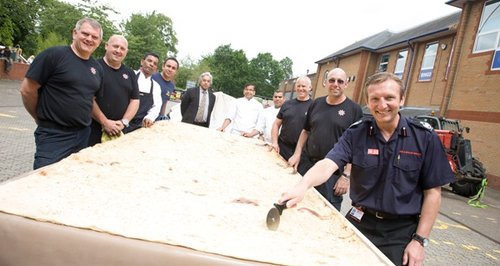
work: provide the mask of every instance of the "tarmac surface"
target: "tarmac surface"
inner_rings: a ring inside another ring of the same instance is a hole
[[[484,208],[473,207],[467,204],[468,199],[452,193],[449,186],[444,186],[442,192],[442,201],[441,208],[430,238],[430,245],[426,249],[425,265],[500,265],[500,191],[487,188],[481,203],[488,205]],[[8,179],[19,176],[32,170],[33,156],[35,149],[33,133],[36,127],[34,121],[24,108],[19,92],[20,81],[0,80],[0,184]],[[350,199],[346,196],[342,206],[341,213],[345,214],[349,210]]]

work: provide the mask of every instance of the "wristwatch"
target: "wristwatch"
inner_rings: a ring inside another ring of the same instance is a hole
[[[128,128],[129,126],[129,120],[125,118],[124,117],[121,121],[125,128]]]
[[[348,174],[344,172],[344,173],[341,174],[341,176],[343,176],[347,178],[348,180],[350,178],[350,174]]]
[[[429,239],[421,236],[416,233],[415,232],[412,236],[412,239],[415,240],[420,243],[423,247],[427,247],[429,243]]]

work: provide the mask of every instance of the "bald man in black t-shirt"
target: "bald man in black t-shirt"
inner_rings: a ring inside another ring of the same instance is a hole
[[[101,64],[104,73],[103,86],[103,95],[96,97],[93,107],[92,116],[91,133],[89,139],[89,147],[101,142],[102,133],[104,133],[110,136],[119,136],[124,128],[129,127],[129,121],[133,119],[139,107],[139,91],[135,72],[130,68],[122,64],[128,52],[128,42],[122,35],[112,35],[109,39],[105,46],[106,53],[104,57],[97,61]]]
[[[304,126],[300,134],[294,154],[288,161],[302,176],[318,161],[325,158],[326,154],[330,151],[343,133],[350,125],[362,118],[362,111],[361,107],[346,96],[344,92],[348,85],[346,72],[339,68],[335,68],[328,72],[324,85],[328,90],[328,95],[323,97],[317,98],[310,107],[308,111]],[[315,188],[338,210],[340,210],[342,199],[342,195],[346,193],[349,185],[349,181],[348,177],[349,169],[340,169],[340,171],[333,174],[329,180]]]

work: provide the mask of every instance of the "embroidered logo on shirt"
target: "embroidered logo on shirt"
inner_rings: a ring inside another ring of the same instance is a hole
[[[125,72],[122,76],[123,76],[123,78],[127,80],[129,77]]]
[[[347,113],[342,109],[338,111],[338,114],[341,116],[343,116]]]
[[[91,73],[95,75],[97,71],[95,71],[97,70],[93,67],[90,68]]]
[[[367,153],[369,154],[367,155],[379,155],[379,150],[377,149],[368,149]]]
[[[409,151],[404,150],[400,150],[400,154],[404,154],[413,155],[419,157],[423,155],[419,152]]]

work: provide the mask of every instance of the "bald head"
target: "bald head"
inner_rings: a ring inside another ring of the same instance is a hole
[[[126,38],[122,35],[115,34],[111,36],[110,36],[107,42],[107,43],[112,42],[121,42],[125,43],[125,45],[128,49],[128,42]]]
[[[328,81],[331,77],[336,76],[341,76],[345,82],[347,78],[347,75],[345,71],[343,69],[339,68],[335,68],[330,71],[329,72],[326,80]]]
[[[128,52],[128,42],[124,36],[120,35],[112,35],[108,40],[105,46],[106,53],[105,54],[105,62],[110,66],[114,68],[119,68],[122,62],[125,58]]]

